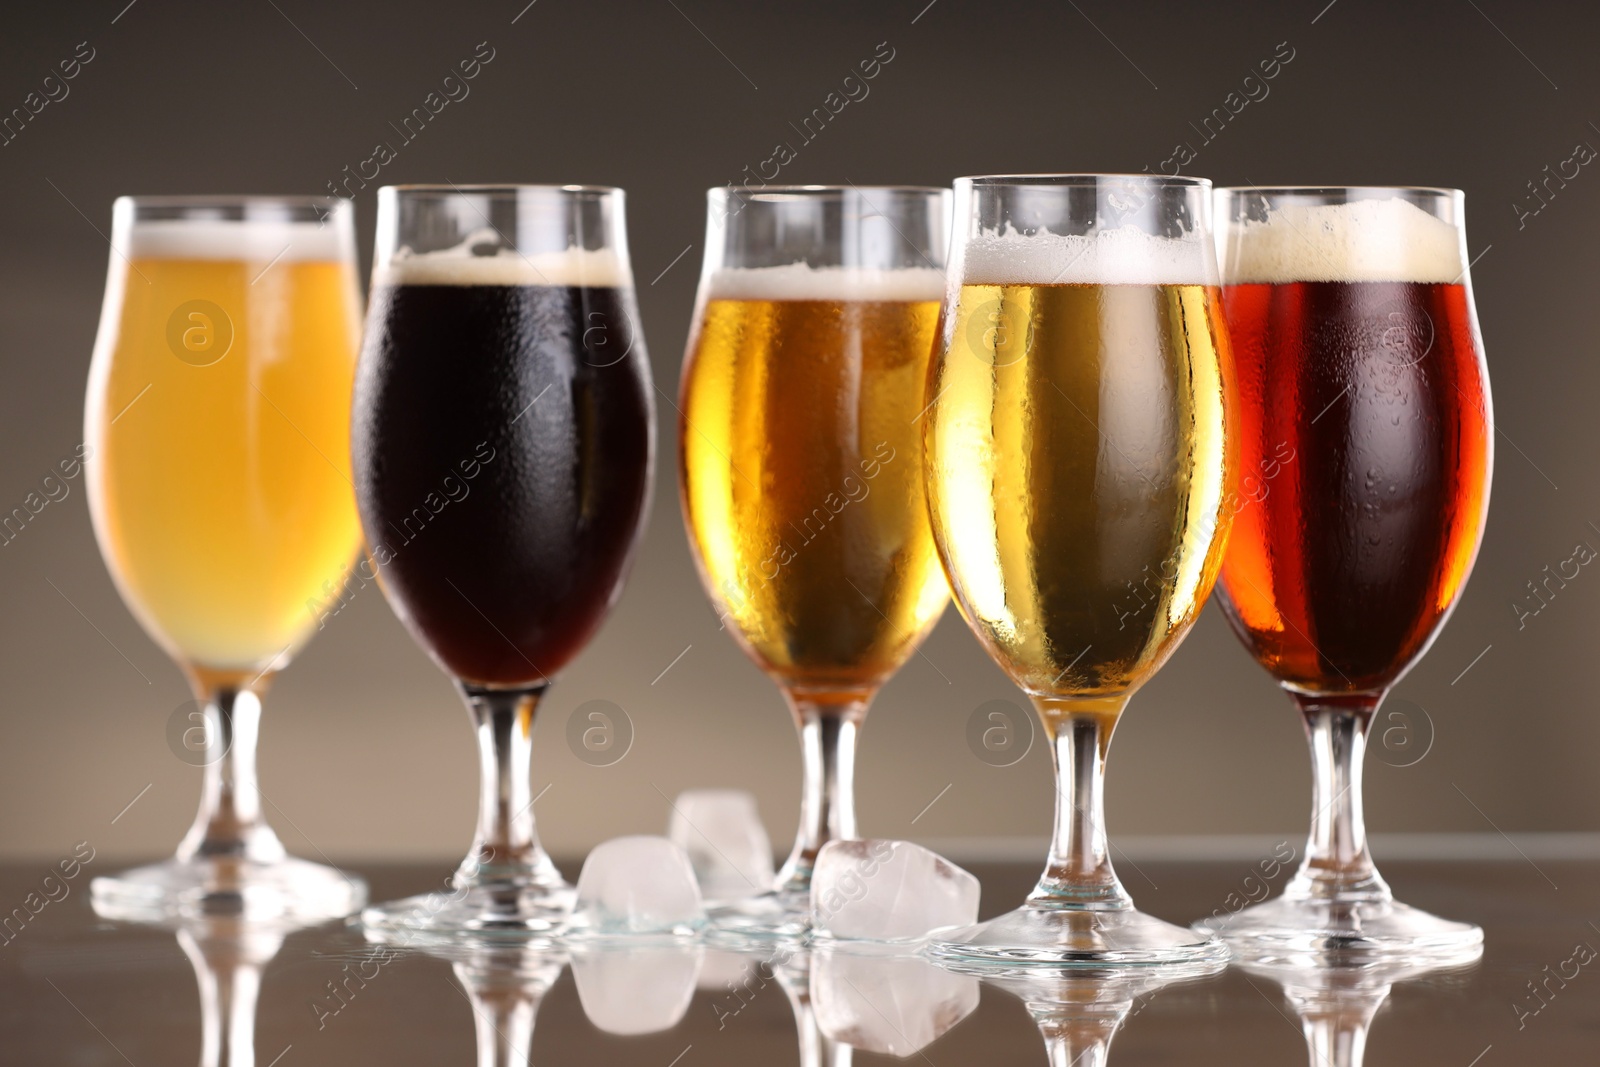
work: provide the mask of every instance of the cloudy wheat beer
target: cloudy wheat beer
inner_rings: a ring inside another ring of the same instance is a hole
[[[175,756],[206,768],[201,808],[172,860],[94,879],[92,895],[102,916],[147,919],[194,914],[323,918],[347,914],[366,898],[363,883],[334,869],[290,857],[262,815],[254,765],[262,693],[318,626],[317,604],[344,582],[361,540],[348,467],[349,413],[360,319],[350,206],[323,198],[123,197],[115,203],[111,264],[86,401],[87,487],[97,541],[126,604],[189,677],[195,700],[173,710],[166,726]]]
[[[347,231],[338,225],[279,220],[263,205],[252,220],[121,219],[135,204],[126,198],[116,207],[127,235],[123,258],[114,257],[101,337],[92,371],[86,417],[90,502],[104,556],[127,602],[169,653],[192,666],[250,677],[303,642],[316,627],[317,617],[306,605],[324,596],[323,583],[341,584],[361,538],[349,481],[349,410],[361,311]]]
[[[1366,738],[1385,695],[1431,644],[1460,594],[1477,552],[1487,509],[1492,451],[1488,378],[1467,278],[1462,195],[1455,190],[1359,188],[1257,189],[1222,190],[1224,301],[1241,380],[1241,474],[1234,529],[1221,578],[1222,608],[1244,644],[1285,689],[1302,715],[1312,750],[1313,811],[1305,861],[1279,898],[1199,922],[1245,952],[1320,951],[1455,959],[1481,952],[1482,930],[1470,924],[1440,919],[1397,902],[1372,861],[1365,838],[1361,786]]]
[[[1241,389],[1241,498],[1222,578],[1225,613],[1254,655],[1281,683],[1309,693],[1372,692],[1393,684],[1425,650],[1456,600],[1476,554],[1486,507],[1490,453],[1487,382],[1455,227],[1399,199],[1294,210],[1268,223],[1244,221],[1230,229],[1223,303],[1232,333]],[[1378,260],[1358,244],[1360,231],[1397,233],[1392,259]],[[1322,248],[1305,243],[1296,226],[1313,233],[1332,233]]]
[[[942,610],[948,596],[928,528],[921,476],[918,418],[943,279],[934,269],[868,272],[814,270],[801,266],[721,271],[710,280],[684,379],[683,479],[686,514],[703,572],[746,648],[761,666],[785,685],[827,706],[862,700],[894,673]]]

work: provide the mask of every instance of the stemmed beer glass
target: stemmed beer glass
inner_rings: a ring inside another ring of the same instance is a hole
[[[1201,925],[1248,954],[1334,950],[1380,955],[1453,956],[1483,940],[1478,926],[1439,919],[1395,901],[1367,849],[1361,793],[1363,759],[1369,726],[1385,695],[1426,650],[1448,617],[1471,570],[1485,523],[1492,458],[1489,385],[1468,277],[1461,192],[1447,189],[1365,188],[1251,189],[1219,190],[1225,311],[1234,342],[1241,386],[1241,499],[1221,578],[1223,609],[1239,638],[1299,707],[1310,740],[1314,779],[1312,827],[1305,861],[1281,897]]]
[[[381,188],[370,310],[355,390],[353,449],[358,503],[368,547],[386,596],[415,639],[458,684],[478,733],[482,773],[478,829],[472,849],[453,877],[454,891],[367,908],[361,918],[369,927],[441,933],[547,934],[561,927],[574,896],[537,840],[529,777],[534,713],[551,680],[591,639],[619,594],[647,515],[654,433],[650,372],[635,305],[620,189],[582,186],[418,186]]]
[[[360,320],[351,209],[335,199],[285,197],[122,197],[115,202],[111,264],[86,401],[87,485],[97,541],[118,589],[143,626],[184,669],[196,697],[192,710],[172,718],[185,760],[205,767],[201,809],[172,860],[93,880],[93,900],[102,916],[149,920],[175,915],[314,920],[347,914],[366,900],[361,880],[325,866],[290,857],[262,814],[255,759],[262,699],[271,681],[320,625],[316,607],[342,586],[360,544],[348,464],[349,409]]]
[[[800,731],[804,763],[801,822],[791,854],[769,892],[719,908],[712,917],[720,926],[755,933],[791,933],[806,929],[812,864],[826,841],[856,836],[852,778],[856,735],[874,694],[912,654],[943,610],[948,594],[932,544],[922,484],[919,434],[924,382],[942,292],[949,191],[902,187],[769,187],[713,189],[708,195],[707,249],[681,387],[680,446],[682,507],[703,585],[740,645],[782,690]]]
[[[1188,963],[1226,958],[1221,942],[1135,911],[1108,859],[1101,774],[1112,732],[1131,695],[1164,663],[1195,621],[1220,565],[1228,515],[1223,503],[1233,470],[1232,366],[1217,293],[1208,181],[1100,174],[962,178],[955,186],[955,231],[937,360],[926,387],[925,470],[935,539],[961,612],[987,651],[1032,700],[1049,736],[1058,781],[1054,836],[1045,874],[1020,909],[935,941],[936,958],[1016,965]]]

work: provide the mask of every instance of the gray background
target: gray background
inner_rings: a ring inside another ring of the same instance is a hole
[[[1382,832],[1600,829],[1594,689],[1600,584],[1587,568],[1520,631],[1512,605],[1541,570],[1600,540],[1594,482],[1600,170],[1590,165],[1521,226],[1513,203],[1581,141],[1600,146],[1599,12],[1591,6],[1460,0],[1440,3],[1012,4],[965,0],[763,5],[697,0],[313,4],[303,0],[93,2],[8,9],[0,42],[0,110],[10,110],[86,38],[97,56],[0,156],[0,508],[10,510],[80,441],[82,396],[104,278],[111,200],[120,193],[315,192],[358,160],[483,40],[496,58],[387,168],[378,182],[597,182],[627,187],[635,270],[658,386],[674,396],[701,251],[704,189],[757,164],[882,41],[895,55],[871,85],[783,170],[780,181],[944,184],[962,173],[1156,169],[1181,139],[1199,148],[1189,172],[1227,183],[1442,184],[1467,190],[1470,249],[1499,422],[1492,512],[1475,575],[1449,627],[1396,693],[1412,705],[1368,773],[1370,824]],[[80,479],[0,554],[0,854],[52,856],[85,839],[110,856],[168,852],[193,816],[200,773],[168,752],[165,722],[187,695],[179,675],[121,605],[95,549]],[[753,789],[780,849],[793,831],[799,750],[777,693],[719,631],[690,564],[675,492],[674,413],[664,402],[655,512],[633,578],[609,625],[553,690],[539,721],[535,761],[542,833],[564,855],[621,832],[661,832],[671,794],[697,784]],[[269,813],[291,849],[337,857],[459,856],[470,834],[477,771],[471,735],[452,689],[370,588],[356,597],[281,678],[268,701],[261,760]],[[1309,790],[1303,737],[1290,707],[1210,608],[1185,645],[1135,701],[1118,735],[1107,789],[1113,835],[1302,832]],[[1041,748],[1010,768],[987,767],[967,749],[966,722],[983,702],[1018,699],[952,611],[878,701],[862,737],[859,810],[867,833],[922,838],[1037,836],[1048,830],[1051,789]],[[591,698],[620,704],[636,729],[632,751],[613,767],[587,766],[564,743],[568,715]],[[1285,40],[1295,59],[1208,145],[1191,129]],[[376,182],[357,199],[363,256],[370,245]]]

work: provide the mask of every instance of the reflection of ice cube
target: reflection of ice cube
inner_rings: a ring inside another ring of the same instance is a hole
[[[572,955],[571,964],[580,1001],[587,1018],[598,1030],[617,1035],[647,1034],[669,1029],[683,1019],[693,998],[703,950],[698,943],[663,944],[659,943],[627,946],[592,946],[580,948]]]
[[[573,935],[690,934],[706,919],[701,897],[689,860],[680,847],[665,838],[639,835],[611,839],[593,849],[585,861],[576,886],[576,905],[567,931]]]
[[[682,792],[674,801],[668,836],[688,853],[704,897],[709,900],[734,900],[767,891],[775,882],[772,849],[751,793],[728,789],[704,789]]]
[[[980,887],[976,877],[927,849],[909,842],[882,840],[829,841],[819,852],[812,877],[811,904],[814,928],[827,935],[845,939],[900,941],[921,939],[941,927],[970,925],[977,920]]]
[[[973,977],[950,972],[914,955],[868,955],[841,949],[823,949],[812,959],[810,983],[811,998],[818,1026],[827,1037],[870,1052],[907,1057],[919,1052],[970,1014],[979,1002],[979,982]]]
[[[734,987],[742,986],[751,981],[759,966],[771,959],[771,953],[742,953],[722,949],[710,948],[705,953],[698,977],[699,989],[723,992]]]

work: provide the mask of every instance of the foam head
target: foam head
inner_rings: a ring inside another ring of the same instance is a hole
[[[235,220],[213,219],[170,219],[135,221],[116,234],[115,249],[127,259],[162,259],[263,262],[353,260],[353,239],[347,225],[258,218]]]
[[[962,251],[959,271],[962,284],[986,285],[1102,284],[1107,285],[1216,285],[1217,274],[1212,247],[1203,236],[1175,238],[1154,236],[1135,226],[1101,229],[1088,235],[1024,234],[1009,227],[1000,233],[983,233],[969,239]]]
[[[630,288],[632,284],[630,269],[614,248],[587,249],[576,247],[552,251],[526,252],[504,247],[497,233],[482,229],[450,248],[420,253],[403,246],[385,263],[374,265],[373,285],[548,286],[603,288]]]
[[[724,269],[712,273],[706,284],[706,294],[712,299],[786,301],[855,301],[894,302],[937,301],[943,297],[944,273],[931,267],[888,269],[831,266],[814,268],[803,262],[771,267]]]
[[[1402,198],[1355,200],[1337,204],[1286,203],[1275,206],[1265,220],[1245,220],[1228,224],[1222,244],[1223,274],[1226,283],[1285,283],[1301,281],[1455,283],[1465,272],[1462,230]]]

